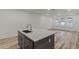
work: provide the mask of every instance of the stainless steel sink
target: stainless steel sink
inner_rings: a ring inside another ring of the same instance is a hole
[[[27,30],[23,30],[24,33],[31,33],[32,31]]]

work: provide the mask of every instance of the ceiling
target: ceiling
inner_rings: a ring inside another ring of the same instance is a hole
[[[42,14],[47,13],[48,10],[46,9],[25,9],[23,10],[29,12],[33,13],[37,13]]]
[[[56,16],[65,15],[79,15],[79,9],[25,9],[23,10],[29,12],[34,13],[46,15],[50,15],[48,14],[53,15],[58,15]]]

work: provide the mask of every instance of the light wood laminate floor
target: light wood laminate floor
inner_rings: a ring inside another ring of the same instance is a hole
[[[0,39],[0,49],[18,49],[19,48],[18,43],[17,36],[12,37],[3,39]]]

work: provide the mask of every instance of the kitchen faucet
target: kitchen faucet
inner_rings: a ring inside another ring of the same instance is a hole
[[[32,31],[32,25],[30,24],[28,24],[27,27],[28,30]]]

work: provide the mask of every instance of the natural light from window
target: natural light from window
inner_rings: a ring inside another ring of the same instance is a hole
[[[63,27],[72,27],[73,26],[73,22],[72,18],[66,18],[68,19],[60,18],[62,19],[57,19],[55,22],[56,26]]]

